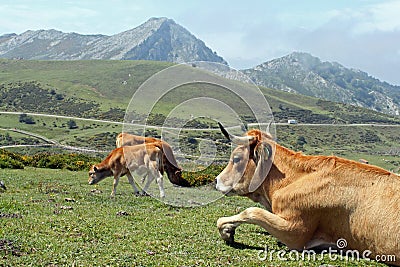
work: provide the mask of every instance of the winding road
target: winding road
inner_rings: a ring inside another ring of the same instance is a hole
[[[175,130],[179,128],[171,127],[155,126],[140,124],[132,123],[120,122],[105,120],[86,118],[58,115],[38,113],[20,112],[16,112],[0,111],[0,114],[5,114],[18,115],[25,114],[31,116],[47,117],[68,119],[84,121],[97,122],[115,124],[120,125],[124,125],[129,124],[130,126],[134,126],[150,128],[157,129],[164,129],[169,130],[167,129]],[[400,127],[400,124],[371,124],[373,123],[365,124],[360,123],[352,124],[321,124],[303,123],[299,123],[293,124],[276,122],[275,125],[280,125],[303,126],[341,126],[339,127],[347,126],[351,127],[352,126],[366,126],[389,127]],[[184,128],[184,130],[193,131],[220,131],[220,128]],[[248,126],[258,126],[258,123],[249,123]],[[227,128],[239,128],[242,126],[232,126],[230,127],[224,127]],[[266,125],[269,123],[261,124],[262,125]]]

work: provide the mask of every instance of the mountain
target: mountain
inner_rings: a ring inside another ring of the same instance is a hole
[[[209,61],[227,64],[225,60],[205,45],[205,43],[197,38],[187,30],[170,19],[164,18],[151,18],[146,22],[133,29],[110,36],[102,35],[83,35],[75,33],[66,33],[54,30],[49,30],[27,31],[19,35],[15,34],[9,34],[0,36],[0,58],[16,58],[50,60],[69,60],[92,59],[145,60],[167,61],[172,62]]]
[[[8,34],[0,36],[0,58],[16,59],[65,60],[105,59],[128,60],[145,60],[175,62],[208,61],[228,64],[225,60],[210,49],[200,40],[183,27],[168,18],[152,18],[137,27],[111,36],[103,35],[83,35],[76,33],[66,33],[55,30],[49,30],[27,31],[21,34]],[[400,115],[400,86],[395,86],[378,80],[359,70],[349,69],[335,62],[323,62],[318,58],[306,53],[295,52],[289,55],[269,61],[250,69],[243,70],[257,85],[329,100],[358,106],[393,115]]]
[[[250,69],[242,70],[247,75],[258,85],[304,95],[311,96],[332,101],[350,104],[371,109],[388,114],[396,115],[400,115],[400,86],[395,86],[378,80],[359,70],[349,69],[336,62],[323,62],[318,58],[306,53],[295,52],[286,56],[266,62]]]

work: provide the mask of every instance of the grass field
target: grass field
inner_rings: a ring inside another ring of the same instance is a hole
[[[245,198],[235,197],[223,197],[205,206],[194,208],[182,208],[170,206],[150,197],[137,197],[132,194],[132,190],[125,178],[121,180],[115,200],[109,198],[112,182],[110,178],[93,187],[87,184],[87,172],[27,168],[23,170],[0,170],[0,180],[4,181],[9,189],[0,193],[0,266],[228,266],[319,266],[323,265],[344,266],[384,266],[374,262],[362,261],[358,262],[341,259],[339,255],[330,256],[317,254],[317,261],[301,260],[280,262],[277,254],[270,253],[265,261],[261,261],[259,257],[264,257],[265,248],[277,251],[282,250],[288,253],[287,248],[272,237],[261,228],[250,225],[243,225],[236,230],[236,246],[228,246],[220,239],[216,226],[216,221],[219,217],[236,214],[248,207],[258,205]]]

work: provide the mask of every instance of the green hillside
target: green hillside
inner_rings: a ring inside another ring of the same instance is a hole
[[[122,122],[130,99],[139,86],[152,75],[172,65],[168,63],[141,61],[28,61],[0,60],[0,147],[8,146],[6,151],[0,148],[0,168],[13,164],[22,170],[2,170],[0,178],[7,186],[7,191],[0,191],[0,200],[3,234],[0,239],[0,265],[11,266],[35,265],[40,266],[85,266],[96,265],[125,266],[134,264],[152,266],[162,263],[168,265],[233,265],[260,266],[260,253],[267,247],[290,252],[287,248],[265,232],[251,225],[239,229],[237,246],[232,247],[224,245],[214,224],[219,217],[238,212],[256,204],[245,198],[222,198],[209,205],[193,209],[167,206],[152,198],[132,197],[132,190],[125,178],[121,180],[117,197],[110,202],[109,195],[111,178],[93,187],[87,185],[87,168],[92,162],[104,157],[115,145],[115,136],[123,130]],[[310,154],[333,154],[357,160],[364,159],[376,165],[399,173],[400,137],[400,122],[398,118],[355,107],[269,89],[261,88],[274,114],[277,141],[290,148]],[[203,171],[187,165],[183,165],[185,178],[192,178],[195,185],[212,181],[226,163],[230,154],[230,146],[217,128],[216,122],[209,118],[189,120],[176,138],[181,151],[179,160],[197,158],[208,145],[204,140],[216,141],[215,165]],[[183,102],[201,96],[216,97],[235,107],[245,121],[251,123],[254,117],[238,97],[217,86],[203,83],[178,87],[163,97],[153,108],[147,124],[156,127],[146,128],[146,135],[161,136],[160,126],[173,108]],[[288,261],[289,266],[319,266],[323,264],[356,266],[360,264],[382,266],[375,262],[353,262],[329,259],[326,254],[317,261]],[[188,114],[177,114],[175,120],[179,124]],[[218,111],[205,106],[204,111],[217,116]],[[275,256],[267,264],[280,264],[279,259]],[[287,119],[296,119],[300,124],[287,124]],[[89,151],[75,150],[71,147],[91,149]],[[373,123],[370,125],[350,125],[353,123]],[[192,226],[201,221],[196,230]],[[140,119],[146,114],[137,114]]]
[[[75,61],[0,60],[0,111],[28,112],[21,120],[21,114],[0,114],[0,145],[32,145],[49,143],[42,139],[10,130],[14,128],[38,134],[52,140],[56,140],[58,144],[108,151],[114,147],[116,135],[122,131],[122,124],[129,101],[140,85],[154,74],[172,65],[171,63],[146,61],[109,61],[105,60]],[[309,154],[335,154],[354,159],[367,158],[371,163],[395,170],[398,168],[398,146],[400,135],[396,125],[400,125],[400,118],[370,110],[266,88],[261,88],[273,112],[275,122],[284,124],[277,126],[276,136],[281,144],[296,150],[301,150]],[[234,106],[246,123],[254,122],[254,118],[247,106],[242,103],[240,98],[215,85],[199,83],[177,87],[167,94],[154,106],[146,124],[157,126],[146,131],[146,135],[157,136],[161,134],[157,127],[163,123],[166,117],[176,106],[185,101],[202,96],[224,100],[229,106]],[[229,156],[223,136],[217,131],[189,131],[183,130],[177,138],[183,152],[188,155],[198,156],[201,140],[205,138],[220,141],[218,156],[222,158]],[[202,118],[188,121],[185,126],[193,128],[217,128],[216,122],[211,119]],[[337,126],[358,123],[394,125],[385,127],[367,126]],[[51,114],[76,117],[80,118],[60,118],[35,115],[29,113]],[[187,120],[190,114],[177,114],[176,123]],[[16,148],[17,152],[30,152],[40,150],[39,148]],[[284,125],[288,119],[297,119],[299,125]],[[302,123],[323,124],[326,126],[307,126]],[[205,110],[211,114],[219,114],[217,109]],[[85,118],[110,121],[104,122],[78,119]],[[145,114],[138,114],[139,119],[146,118]],[[144,101],[143,105],[149,104]]]
[[[0,110],[33,112],[96,118],[111,118],[122,122],[124,114],[112,114],[124,112],[132,96],[141,84],[154,74],[172,65],[171,63],[150,61],[123,61],[101,60],[75,61],[44,61],[22,60],[0,60],[1,71],[0,76]],[[276,122],[283,122],[292,117],[304,123],[330,123],[334,122],[349,123],[400,123],[400,119],[364,109],[317,99],[265,88],[261,88],[267,100],[273,111]],[[202,95],[204,90],[190,86],[183,86],[165,98],[165,106],[169,104],[173,106],[188,98]],[[166,112],[170,109],[158,108],[159,112]]]
[[[40,84],[41,88],[50,90],[54,89],[57,93],[62,94],[69,98],[74,98],[101,103],[101,107],[105,108],[109,106],[116,107],[124,107],[127,103],[136,89],[153,74],[173,64],[167,62],[131,61],[100,60],[82,61],[45,61],[23,60],[7,60],[1,59],[0,64],[1,68],[0,79],[2,85],[21,84],[28,82],[34,82]]]

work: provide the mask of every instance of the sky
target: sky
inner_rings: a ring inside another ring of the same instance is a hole
[[[0,35],[10,33],[20,34],[27,30],[52,29],[83,34],[98,34],[113,35],[136,27],[153,17],[168,17],[183,26],[229,63],[234,69],[243,69],[253,67],[269,60],[287,55],[295,51],[308,52],[324,61],[334,61],[350,68],[360,69],[379,79],[400,86],[400,0],[291,0],[249,0],[245,1],[225,0],[104,0],[34,0],[0,0]]]

